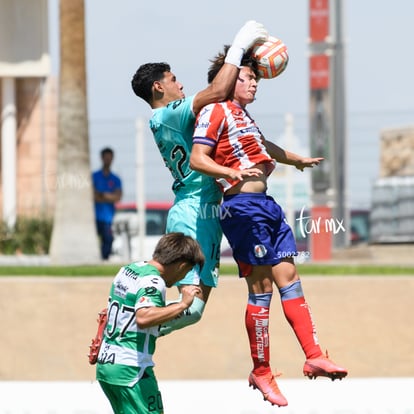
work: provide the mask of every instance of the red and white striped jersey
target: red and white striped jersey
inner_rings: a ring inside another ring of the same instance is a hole
[[[227,101],[208,105],[201,110],[197,118],[193,139],[193,144],[202,144],[214,147],[212,157],[217,164],[231,168],[241,170],[251,168],[260,163],[268,164],[267,175],[271,173],[275,167],[276,163],[269,155],[263,143],[263,137],[258,127],[247,111],[236,103],[229,100]],[[224,192],[238,183],[238,180],[233,180],[221,178],[217,180]]]

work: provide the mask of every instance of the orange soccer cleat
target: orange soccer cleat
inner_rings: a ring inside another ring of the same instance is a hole
[[[262,392],[264,399],[268,401],[273,405],[278,405],[279,407],[288,405],[288,402],[279,389],[277,384],[275,380],[275,376],[270,372],[264,375],[257,376],[252,371],[249,376],[249,386],[253,386],[253,389],[258,389]]]
[[[313,379],[319,376],[323,376],[331,378],[332,380],[344,378],[348,373],[346,369],[339,366],[329,359],[328,353],[326,350],[326,355],[322,355],[315,358],[307,359],[304,365],[303,370],[304,375],[310,377],[308,378]]]
[[[99,353],[102,342],[103,342],[104,332],[107,322],[108,315],[107,314],[107,308],[105,308],[100,312],[99,312],[97,321],[98,323],[98,327],[96,335],[92,340],[90,347],[90,352],[88,356],[89,362],[92,366],[97,363]]]

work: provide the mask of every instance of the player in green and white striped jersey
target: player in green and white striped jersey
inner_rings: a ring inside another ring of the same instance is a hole
[[[113,280],[108,301],[108,320],[98,358],[97,364],[96,377],[110,402],[115,414],[131,414],[140,413],[163,414],[162,399],[153,370],[154,363],[152,357],[155,350],[156,339],[159,335],[159,325],[176,317],[190,306],[201,288],[197,286],[186,286],[182,291],[181,301],[166,306],[165,300],[166,290],[184,277],[189,270],[196,265],[203,266],[204,256],[197,241],[181,233],[168,233],[160,239],[155,249],[152,260],[132,263],[121,268]]]

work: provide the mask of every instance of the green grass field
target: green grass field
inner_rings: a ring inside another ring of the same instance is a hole
[[[114,276],[118,270],[120,265],[108,265],[72,266],[4,266],[0,267],[0,276],[51,276],[56,277],[79,276]],[[397,275],[401,275],[414,276],[414,266],[396,266],[380,265],[376,266],[370,265],[351,265],[347,266],[343,265],[317,264],[301,264],[297,266],[300,276],[313,275],[323,275],[332,276],[339,275],[343,276],[348,275],[386,275],[390,276]],[[237,275],[237,267],[233,264],[222,264],[220,268],[220,276],[232,276]]]

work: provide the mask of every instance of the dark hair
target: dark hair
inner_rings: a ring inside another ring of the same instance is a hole
[[[112,148],[106,147],[102,149],[100,155],[101,153],[101,157],[102,157],[106,154],[111,154],[113,157],[114,153],[114,150],[113,152]]]
[[[150,104],[152,100],[152,87],[154,82],[160,80],[164,78],[164,73],[171,71],[170,65],[164,62],[158,63],[147,63],[140,66],[134,75],[132,79],[131,84],[133,90],[136,95],[141,98],[145,101]]]
[[[225,58],[230,47],[229,45],[225,45],[223,51],[218,53],[214,58],[209,61],[213,64],[209,67],[208,76],[208,83],[212,82],[221,68],[224,64]],[[248,50],[243,56],[241,61],[240,66],[245,66],[251,68],[255,74],[258,79],[259,75],[257,66],[257,62],[251,56],[251,50]]]
[[[163,265],[172,264],[178,262],[185,262],[194,266],[198,264],[201,269],[204,264],[205,258],[201,250],[199,243],[191,237],[179,232],[174,232],[163,235],[156,245],[153,255],[153,259]]]

